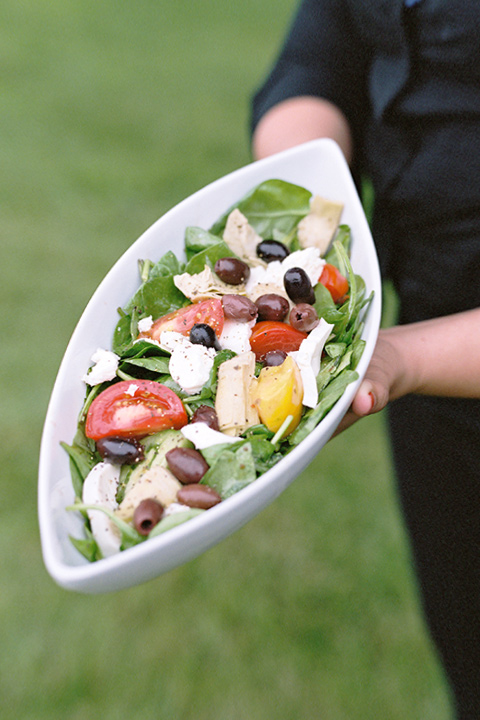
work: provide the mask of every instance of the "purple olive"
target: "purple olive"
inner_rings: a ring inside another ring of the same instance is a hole
[[[216,411],[214,408],[207,405],[200,405],[194,412],[190,422],[193,423],[198,422],[202,422],[208,425],[212,429],[218,431],[220,430],[218,418]]]
[[[177,494],[177,501],[192,508],[208,509],[221,502],[221,496],[212,488],[206,485],[196,484],[193,484],[182,487]]]
[[[288,313],[290,306],[287,299],[284,297],[274,293],[268,293],[258,297],[255,303],[258,309],[258,320],[275,321],[283,321]]]
[[[148,535],[152,529],[156,526],[163,516],[164,512],[164,507],[159,502],[152,498],[148,498],[141,501],[134,511],[133,520],[133,524],[138,533],[144,536]]]
[[[209,468],[209,466],[199,451],[193,448],[186,448],[178,447],[170,450],[166,453],[166,459],[170,470],[182,484],[198,483]]]
[[[222,297],[222,304],[225,318],[235,320],[239,322],[248,322],[254,320],[258,314],[258,310],[256,305],[249,298],[234,294],[227,294]]]
[[[278,366],[283,364],[288,354],[283,351],[279,350],[273,350],[266,353],[264,358],[264,362],[265,366]]]
[[[290,325],[296,329],[307,333],[314,329],[319,323],[319,318],[315,309],[312,305],[305,303],[301,303],[294,306],[290,312],[289,319]]]
[[[238,285],[246,281],[250,275],[250,269],[248,265],[240,259],[231,257],[224,257],[217,260],[214,267],[214,271],[223,282],[233,285]]]

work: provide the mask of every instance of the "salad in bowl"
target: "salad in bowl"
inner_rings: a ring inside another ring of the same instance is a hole
[[[92,357],[93,364],[83,377],[87,391],[73,443],[62,443],[70,458],[76,501],[69,509],[85,513],[85,537],[71,540],[89,561],[96,561],[148,540],[210,509],[243,489],[280,461],[313,430],[358,375],[356,369],[365,345],[360,332],[373,295],[367,295],[364,280],[354,272],[349,257],[351,235],[349,226],[341,224],[342,203],[327,199],[286,181],[270,178],[252,189],[208,229],[186,226],[184,240],[184,261],[169,250],[157,260],[139,259],[139,288],[120,313],[111,348],[98,348]]]
[[[307,466],[331,436],[349,406],[373,352],[380,320],[380,276],[373,241],[350,172],[338,147],[330,140],[318,140],[247,166],[212,183],[180,203],[151,226],[114,265],[89,302],[68,345],[52,392],[42,439],[39,474],[39,516],[43,555],[49,574],[65,588],[89,592],[109,592],[147,581],[201,554],[238,529],[271,503]]]

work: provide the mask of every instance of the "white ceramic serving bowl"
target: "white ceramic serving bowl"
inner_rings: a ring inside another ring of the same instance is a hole
[[[329,439],[348,408],[373,352],[380,322],[381,304],[381,281],[375,249],[368,225],[348,167],[339,148],[332,140],[320,139],[246,166],[212,183],[178,204],[157,221],[129,248],[108,273],[89,302],[72,336],[61,364],[49,404],[41,445],[38,496],[39,521],[44,562],[52,578],[63,588],[82,592],[98,593],[115,591],[148,581],[196,557],[241,527],[268,505],[303,471]],[[310,435],[283,460],[245,489],[198,517],[140,545],[96,563],[88,563],[71,544],[69,536],[83,537],[83,523],[79,515],[64,508],[74,501],[67,453],[60,447],[60,440],[71,444],[85,392],[85,384],[81,379],[90,364],[90,358],[98,347],[110,349],[113,330],[118,319],[117,308],[125,305],[139,286],[137,259],[149,258],[154,261],[169,249],[179,254],[183,253],[184,231],[187,226],[197,226],[208,229],[221,214],[259,183],[274,177],[300,185],[331,200],[342,201],[345,205],[341,222],[350,225],[352,232],[352,264],[356,273],[364,277],[368,293],[375,292],[363,333],[366,348],[358,368],[359,380],[351,384],[332,410]]]

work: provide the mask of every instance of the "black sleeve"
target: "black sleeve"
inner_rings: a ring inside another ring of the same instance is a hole
[[[354,137],[361,126],[367,109],[366,79],[369,59],[369,50],[356,31],[348,0],[303,0],[295,17],[282,50],[270,74],[263,85],[254,96],[252,108],[251,127],[252,132],[263,115],[276,104],[289,98],[300,96],[316,96],[329,100],[341,109],[349,121]]]

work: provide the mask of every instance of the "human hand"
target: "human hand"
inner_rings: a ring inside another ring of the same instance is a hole
[[[349,409],[336,430],[335,435],[348,428],[360,418],[379,412],[392,400],[404,393],[404,381],[406,374],[402,354],[399,350],[398,344],[394,342],[396,338],[395,328],[394,329],[380,330],[374,352],[365,376],[355,396]]]

